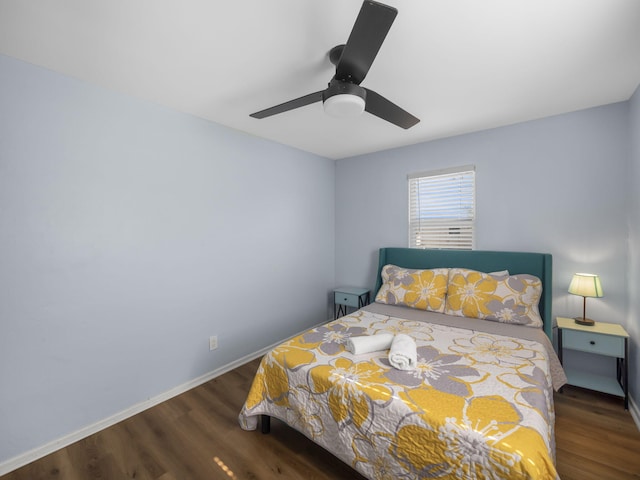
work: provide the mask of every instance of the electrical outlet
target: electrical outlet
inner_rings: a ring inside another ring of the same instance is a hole
[[[209,341],[209,345],[210,351],[214,350],[218,348],[218,337],[216,336],[210,336]]]

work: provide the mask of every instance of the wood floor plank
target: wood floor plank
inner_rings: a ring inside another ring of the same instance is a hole
[[[298,432],[276,419],[272,420],[271,434],[265,436],[258,431],[249,432],[241,430],[237,419],[260,361],[255,360],[200,386],[1,477],[0,480],[90,480],[94,479],[177,480],[269,480],[276,478],[283,480],[351,480],[365,478]],[[556,420],[557,465],[561,480],[640,480],[640,433],[619,398],[566,386],[562,394],[555,394]]]
[[[114,459],[120,469],[124,474],[124,478],[130,478],[138,480],[155,480],[165,473],[164,469],[156,459],[148,452],[144,443],[137,441],[130,428],[128,422],[121,422],[119,425],[105,430],[105,440],[113,454]]]

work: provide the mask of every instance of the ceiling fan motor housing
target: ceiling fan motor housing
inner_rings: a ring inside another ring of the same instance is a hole
[[[322,93],[323,107],[327,114],[337,117],[351,117],[359,115],[365,110],[366,98],[366,90],[358,85],[351,83],[340,81],[334,78],[330,83],[328,88]]]

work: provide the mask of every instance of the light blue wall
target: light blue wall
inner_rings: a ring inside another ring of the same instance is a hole
[[[638,401],[640,397],[640,354],[639,350],[640,342],[640,187],[640,85],[629,102],[630,161],[630,173],[628,180],[627,189],[630,195],[629,221],[630,231],[629,245],[630,249],[629,274],[629,313],[627,325],[627,329],[631,337],[630,355],[633,368],[629,369],[632,378],[630,382],[631,396]]]
[[[373,286],[378,248],[385,246],[407,246],[407,174],[454,166],[475,164],[477,174],[477,249],[531,251],[552,253],[554,265],[553,315],[575,316],[582,311],[582,298],[568,294],[567,290],[572,274],[581,270],[601,275],[605,298],[588,300],[588,316],[599,320],[625,324],[627,320],[628,202],[626,192],[628,169],[628,103],[625,102],[519,124],[338,161],[336,172],[336,283],[346,285]],[[594,362],[594,370],[612,371],[611,361]],[[582,360],[569,354],[568,363]]]
[[[478,212],[477,248],[540,251],[554,254],[554,314],[577,315],[582,301],[566,292],[571,275],[580,269],[601,274],[606,297],[589,300],[589,316],[625,324],[633,335],[632,368],[637,393],[640,298],[640,194],[640,93],[628,102],[334,162],[240,133],[221,126],[79,82],[0,55],[0,462],[67,434],[231,362],[329,317],[329,290],[336,284],[373,286],[378,247],[407,245],[406,174],[467,163],[477,166]],[[218,334],[221,348],[209,353],[207,339]]]
[[[334,162],[234,131],[212,123],[102,89],[0,55],[0,463],[112,415],[329,318],[329,296],[334,284]],[[207,339],[216,333],[220,348],[210,353]]]

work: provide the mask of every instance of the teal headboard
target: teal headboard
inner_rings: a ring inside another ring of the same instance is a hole
[[[374,293],[378,291],[382,285],[381,272],[384,265],[391,264],[407,268],[421,269],[432,268],[449,268],[454,267],[471,269],[486,272],[509,270],[510,275],[528,273],[541,279],[543,288],[542,297],[539,304],[540,313],[544,323],[544,330],[548,337],[553,341],[553,321],[551,309],[552,303],[552,254],[520,252],[469,250],[437,250],[406,248],[381,248],[379,252],[379,262]]]

